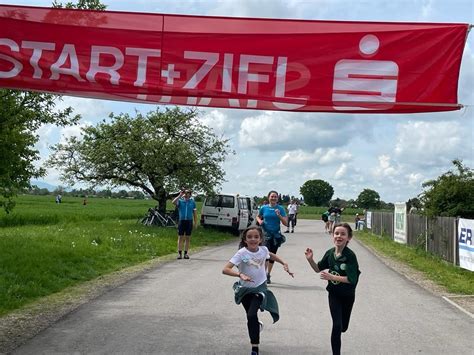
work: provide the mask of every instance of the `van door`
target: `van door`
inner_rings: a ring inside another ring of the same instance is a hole
[[[220,195],[220,198],[218,210],[219,215],[218,220],[218,225],[226,227],[236,227],[237,222],[238,214],[237,202],[235,197],[231,195]]]
[[[246,198],[247,202],[248,212],[249,213],[248,226],[252,225],[256,225],[256,219],[258,212],[257,207],[252,198],[248,197]]]
[[[247,201],[247,199],[239,196],[238,201],[239,212],[238,214],[240,218],[238,228],[239,230],[243,230],[247,228],[249,224],[249,211]]]
[[[203,204],[201,215],[201,225],[212,225],[214,226],[219,225],[219,210],[218,206],[219,204],[220,196],[208,196],[205,200]]]

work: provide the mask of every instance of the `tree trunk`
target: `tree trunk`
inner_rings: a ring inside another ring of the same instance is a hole
[[[158,211],[163,215],[166,213],[167,193],[163,187],[154,187],[155,192],[154,199],[158,201]]]

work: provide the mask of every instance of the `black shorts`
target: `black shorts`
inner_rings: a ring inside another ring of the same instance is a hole
[[[191,236],[193,225],[193,220],[180,220],[178,226],[178,235],[181,236],[185,236],[183,235],[190,236]]]

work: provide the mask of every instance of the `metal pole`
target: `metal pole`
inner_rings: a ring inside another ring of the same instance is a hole
[[[425,216],[425,252],[429,251],[428,250],[428,218],[429,217]]]
[[[453,253],[454,257],[453,264],[456,265],[457,265],[457,261],[458,243],[457,230],[459,217],[456,217],[454,221],[454,242]]]

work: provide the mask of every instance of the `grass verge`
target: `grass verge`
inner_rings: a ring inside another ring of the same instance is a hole
[[[366,245],[378,251],[383,255],[406,264],[416,270],[420,271],[430,280],[446,289],[450,293],[462,295],[474,295],[474,273],[468,270],[450,264],[438,257],[417,248],[397,243],[384,236],[379,236],[366,232],[356,232],[356,238]]]

